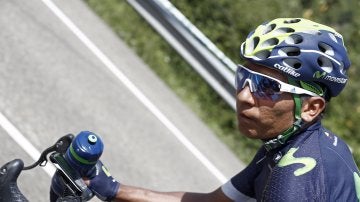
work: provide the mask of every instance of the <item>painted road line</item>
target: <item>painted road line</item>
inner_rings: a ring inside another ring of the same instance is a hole
[[[32,144],[6,117],[0,112],[0,124],[1,126],[10,136],[26,153],[30,155],[31,158],[35,161],[39,160],[40,154],[40,153]],[[47,165],[43,168],[48,175],[51,176],[55,173],[55,168],[51,163],[47,163]]]

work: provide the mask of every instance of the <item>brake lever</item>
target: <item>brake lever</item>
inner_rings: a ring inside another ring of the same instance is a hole
[[[74,135],[70,134],[69,134],[67,135],[66,135],[57,140],[57,142],[52,146],[44,150],[41,154],[38,160],[34,163],[30,165],[23,168],[23,170],[28,170],[33,168],[39,165],[43,167],[47,164],[48,160],[47,161],[47,157],[50,153],[57,152],[63,154],[64,154],[74,138]]]

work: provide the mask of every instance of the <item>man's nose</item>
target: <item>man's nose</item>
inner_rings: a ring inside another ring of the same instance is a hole
[[[242,89],[238,90],[237,91],[237,102],[247,102],[249,104],[253,104],[255,103],[253,95],[250,89],[250,88],[249,84],[246,84]]]

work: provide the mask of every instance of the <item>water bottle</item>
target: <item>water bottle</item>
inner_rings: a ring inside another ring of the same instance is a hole
[[[82,177],[90,177],[94,174],[91,172],[101,155],[103,151],[104,146],[102,141],[98,135],[89,131],[82,131],[75,137],[70,146],[67,150],[64,157],[71,167],[78,171]]]
[[[64,156],[65,161],[69,164],[72,169],[79,173],[81,177],[91,178],[96,175],[96,169],[94,169],[97,162],[102,154],[104,147],[103,143],[100,137],[94,133],[89,131],[82,131],[74,138],[71,144],[65,153]],[[64,187],[62,183],[57,174],[56,173],[52,179],[50,194],[50,201],[56,201],[64,192]]]

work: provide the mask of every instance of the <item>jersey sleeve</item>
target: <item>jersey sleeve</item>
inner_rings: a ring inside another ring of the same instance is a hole
[[[225,195],[231,199],[237,202],[238,201],[256,201],[255,192],[255,180],[262,167],[261,162],[262,158],[265,156],[265,152],[263,148],[261,148],[255,156],[251,163],[244,169],[236,175],[233,177],[226,183],[221,187]]]
[[[248,196],[242,193],[234,187],[230,179],[228,182],[224,184],[221,188],[224,194],[229,198],[236,202],[255,202],[256,200],[257,199]]]

